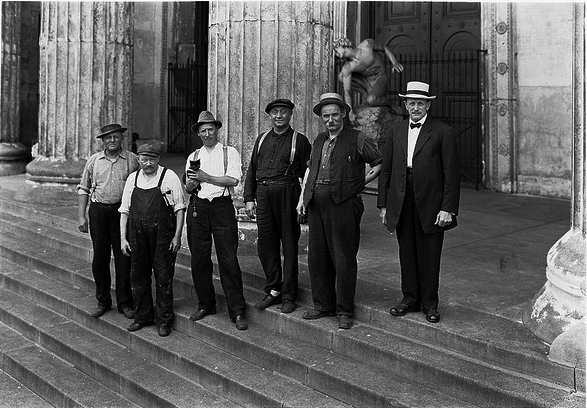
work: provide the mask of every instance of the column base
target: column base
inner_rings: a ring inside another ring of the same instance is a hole
[[[551,360],[555,355],[558,362],[566,361],[565,364],[574,365],[575,355],[585,355],[585,342],[584,329],[581,340],[572,334],[582,333],[574,328],[572,332],[566,333],[573,327],[582,328],[576,325],[585,318],[586,289],[584,276],[585,260],[585,249],[586,241],[579,230],[569,230],[550,250],[547,259],[546,275],[548,280],[523,313],[523,323],[528,329],[545,342],[551,344]],[[563,356],[559,350],[564,350]],[[564,347],[559,346],[564,343]]]
[[[0,176],[7,176],[25,173],[26,164],[30,161],[30,155],[29,150],[22,143],[6,143],[2,142],[0,145]]]
[[[83,170],[85,165],[85,161],[64,161],[46,158],[47,157],[38,157],[26,166],[26,180],[31,182],[38,183],[63,184],[69,185],[74,184],[79,184]]]

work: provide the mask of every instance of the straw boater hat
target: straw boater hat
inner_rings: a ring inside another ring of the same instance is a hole
[[[137,151],[137,155],[142,155],[154,157],[159,157],[161,153],[161,144],[159,143],[145,143],[138,147]]]
[[[407,83],[407,90],[406,94],[399,94],[399,96],[403,98],[424,99],[430,100],[436,98],[436,96],[429,96],[429,85],[426,83],[416,81],[412,81]]]
[[[335,93],[325,93],[320,96],[320,102],[314,106],[313,111],[316,115],[320,116],[322,107],[329,104],[336,104],[345,109],[347,115],[351,111],[351,107],[343,101],[343,98],[339,94]]]
[[[213,114],[209,111],[202,111],[199,116],[198,118],[198,122],[191,127],[192,132],[198,132],[199,128],[202,124],[209,123],[214,123],[218,128],[222,128],[222,123],[214,118]]]
[[[101,128],[101,133],[95,137],[97,138],[101,138],[111,133],[115,132],[119,132],[123,133],[128,129],[124,127],[123,127],[119,124],[110,124],[106,125]]]
[[[287,99],[275,99],[268,104],[265,109],[265,112],[268,113],[270,112],[272,108],[280,106],[288,108],[293,110],[295,105],[294,104],[291,100]]]

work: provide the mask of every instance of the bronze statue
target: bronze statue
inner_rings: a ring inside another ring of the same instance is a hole
[[[344,64],[338,78],[343,84],[345,102],[352,107],[351,88],[366,96],[365,104],[372,106],[388,105],[388,102],[385,96],[387,91],[389,80],[386,70],[385,63],[381,55],[383,51],[392,64],[392,72],[399,72],[403,71],[403,67],[397,60],[387,46],[383,47],[374,40],[370,38],[364,40],[354,48],[352,42],[346,38],[341,38],[335,42],[334,47],[335,57],[345,60]],[[349,117],[351,123],[355,123],[355,115],[351,110]]]

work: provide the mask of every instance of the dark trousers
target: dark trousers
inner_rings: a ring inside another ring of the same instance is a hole
[[[354,197],[338,204],[334,203],[330,196],[330,190],[328,185],[317,185],[313,197],[308,206],[309,243],[308,254],[308,262],[314,306],[317,311],[335,311],[339,314],[353,316],[357,273],[357,256],[360,240],[360,223],[364,209],[362,197]]]
[[[135,304],[135,323],[148,323],[153,321],[157,324],[164,323],[170,327],[174,316],[173,307],[173,281],[176,256],[170,250],[170,245],[175,233],[175,217],[169,217],[141,220],[129,218],[128,223],[129,243],[131,247],[131,260],[132,264],[131,273],[132,287]],[[153,306],[152,289],[152,274],[155,278],[156,307]]]
[[[396,230],[397,238],[399,245],[399,253],[401,269],[401,284],[403,296],[402,303],[415,307],[421,306],[425,309],[436,309],[438,305],[438,296],[440,264],[444,232],[425,234],[420,221],[415,204],[412,175],[408,174],[407,187],[405,196]]]
[[[130,279],[130,258],[124,255],[121,250],[120,233],[120,214],[118,210],[120,204],[108,205],[97,203],[90,203],[89,216],[90,233],[93,249],[92,272],[96,287],[96,297],[98,306],[111,307],[112,303],[111,292],[111,280],[110,267],[111,253],[113,253],[115,270],[115,288],[117,308],[120,312],[126,307],[134,308]]]
[[[267,185],[259,183],[257,190],[257,201],[258,253],[266,278],[264,290],[268,294],[272,289],[281,292],[283,299],[296,300],[298,281],[298,244],[300,236],[300,226],[297,221],[297,214],[296,207],[300,192],[299,183],[271,183]],[[280,242],[283,249],[283,270],[281,261]]]
[[[234,207],[230,196],[220,197],[210,201],[192,196],[187,213],[187,229],[188,243],[191,254],[191,272],[200,308],[210,310],[216,306],[215,290],[213,284],[213,265],[211,257],[212,243],[213,238],[217,257],[221,284],[224,292],[230,318],[245,314],[246,307],[243,292],[242,273],[237,259],[238,239],[238,230]],[[194,218],[194,205],[196,209],[197,216]]]

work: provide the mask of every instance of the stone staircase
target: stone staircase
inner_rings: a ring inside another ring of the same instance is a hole
[[[220,285],[216,280],[219,313],[196,323],[188,320],[197,305],[189,268],[189,253],[184,247],[178,257],[174,286],[176,319],[170,337],[159,338],[154,325],[132,334],[125,329],[130,322],[114,310],[95,320],[88,312],[96,305],[90,265],[91,243],[88,236],[76,233],[76,208],[44,206],[13,201],[14,192],[4,190],[0,198],[0,370],[0,407],[65,407],[225,407],[236,406],[259,407],[541,407],[568,406],[571,396],[584,393],[584,378],[576,383],[574,369],[549,362],[546,355],[549,348],[514,322],[459,306],[459,326],[430,325],[419,316],[389,318],[390,290],[358,281],[356,321],[351,330],[338,330],[336,317],[305,322],[300,315],[311,306],[311,294],[303,255],[301,259],[299,309],[286,316],[275,307],[260,312],[251,306],[262,297],[263,275],[253,245],[242,244],[239,253],[248,307],[249,331],[237,331],[228,318]]]

